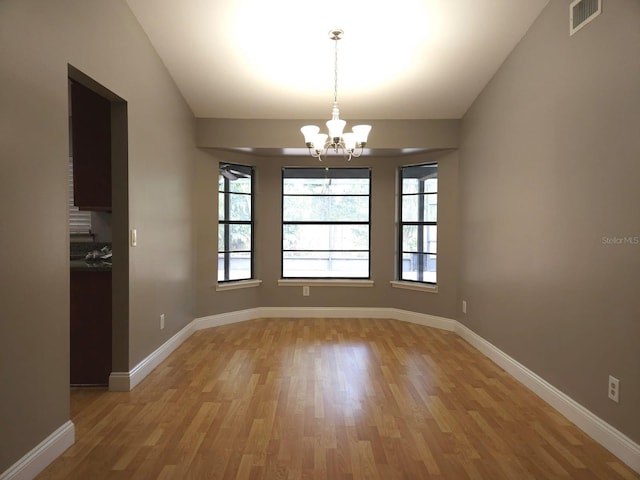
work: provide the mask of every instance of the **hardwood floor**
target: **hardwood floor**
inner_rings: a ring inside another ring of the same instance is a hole
[[[638,475],[455,334],[394,320],[366,319],[263,319],[196,332],[132,392],[122,393],[78,389],[72,391],[72,419],[76,426],[76,443],[37,478],[42,479],[442,479],[454,480],[591,479],[640,479]]]

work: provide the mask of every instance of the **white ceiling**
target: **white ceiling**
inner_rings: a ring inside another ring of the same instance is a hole
[[[196,117],[276,119],[321,119],[330,117],[333,98],[334,66],[334,42],[329,39],[328,32],[336,27],[344,30],[344,37],[339,42],[338,97],[342,119],[460,119],[506,57],[525,33],[549,0],[395,0],[389,3],[378,0],[195,0],[128,0],[129,5],[181,91]]]

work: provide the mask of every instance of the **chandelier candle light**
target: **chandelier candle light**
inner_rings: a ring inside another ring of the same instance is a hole
[[[313,125],[306,125],[301,128],[307,146],[312,157],[317,158],[321,161],[325,158],[329,150],[333,150],[336,153],[341,152],[348,162],[353,157],[359,157],[362,153],[372,126],[368,125],[357,125],[353,127],[353,132],[343,133],[346,121],[340,119],[337,97],[338,71],[338,40],[341,39],[344,32],[338,28],[329,32],[329,36],[335,43],[334,78],[334,99],[332,113],[332,119],[326,122],[329,134],[320,133],[320,127]]]

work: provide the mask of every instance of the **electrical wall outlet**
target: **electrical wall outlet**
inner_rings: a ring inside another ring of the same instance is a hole
[[[462,300],[462,311],[465,315],[467,312],[467,304],[466,300]]]
[[[303,296],[309,296],[310,294],[310,287],[308,286],[303,286],[302,292]]]
[[[619,379],[616,378],[610,375],[608,383],[608,397],[613,401],[617,403],[619,402],[619,391],[620,387],[619,383]]]
[[[160,328],[161,330],[164,329],[165,323],[165,315],[164,313],[160,315]]]

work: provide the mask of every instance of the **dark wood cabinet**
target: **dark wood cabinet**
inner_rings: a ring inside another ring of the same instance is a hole
[[[112,354],[112,296],[111,271],[71,270],[70,333],[70,385],[108,385],[109,376],[111,372]]]
[[[74,204],[82,210],[111,211],[111,106],[110,101],[82,85],[70,80],[71,102],[71,139],[73,164]]]

